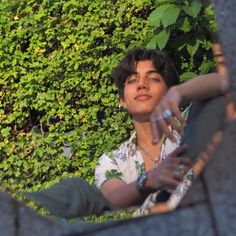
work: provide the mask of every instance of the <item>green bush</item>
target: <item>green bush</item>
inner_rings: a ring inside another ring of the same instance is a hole
[[[183,72],[194,73],[206,73],[212,65],[210,50],[211,46],[208,27],[213,28],[214,24],[212,11],[211,7],[203,8],[199,1],[169,1],[158,0],[155,6],[155,1],[143,0],[112,0],[108,1],[94,0],[9,0],[0,2],[0,176],[2,188],[12,191],[28,189],[35,190],[46,187],[64,177],[75,176],[82,177],[92,184],[94,170],[97,158],[104,152],[115,148],[129,135],[132,128],[131,121],[125,111],[119,110],[116,90],[110,78],[112,68],[116,65],[128,49],[140,47],[158,47],[170,51],[180,72],[184,78]],[[68,144],[73,154],[65,155],[64,150]],[[162,8],[163,14],[159,13]]]
[[[2,188],[10,190],[28,189],[35,190],[49,185],[64,177],[73,176],[80,176],[92,184],[94,170],[97,158],[105,151],[113,149],[128,136],[131,128],[131,123],[124,111],[119,111],[116,90],[110,78],[111,70],[129,48],[142,47],[146,44],[146,35],[152,33],[146,20],[154,3],[147,0],[120,0],[116,1],[86,0],[17,0],[0,2],[0,131],[0,176]],[[64,145],[70,145],[73,155],[64,155]]]

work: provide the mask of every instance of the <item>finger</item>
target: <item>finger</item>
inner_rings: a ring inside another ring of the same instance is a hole
[[[178,147],[173,151],[173,152],[168,155],[168,156],[173,157],[178,157],[184,154],[188,149],[188,145],[186,144],[183,145]]]
[[[184,165],[189,167],[190,165],[191,167],[192,161],[190,158],[186,157],[180,157],[178,158],[179,160],[179,165]]]
[[[182,180],[183,178],[189,170],[190,168],[187,166],[182,164],[177,167],[179,168],[177,168],[172,171],[172,175],[173,177],[174,178],[178,180]]]
[[[160,130],[155,119],[153,118],[152,117],[150,121],[152,136],[152,143],[155,144],[160,140]]]
[[[172,173],[172,178],[178,181],[181,181],[184,175],[183,173],[178,172],[178,170],[174,171]]]
[[[159,128],[167,137],[168,138],[173,142],[176,142],[176,139],[174,135],[171,130],[170,130],[166,121],[167,120],[162,119],[164,120],[159,120],[158,123]]]
[[[163,112],[168,110],[170,111],[170,109],[167,109],[169,108],[165,106],[165,107],[160,104],[155,110],[152,114],[151,117],[151,121],[153,129],[153,143],[156,143],[158,138],[160,138],[161,137],[155,138],[158,136],[157,133],[158,132],[160,137],[160,133],[164,133],[172,142],[176,142],[176,138],[175,137],[171,131],[168,126],[169,126],[165,119],[163,117]],[[155,125],[154,123],[155,121]]]
[[[163,119],[162,114],[161,116],[161,112],[159,112],[156,108],[152,114],[151,113],[150,120],[152,136],[152,140],[153,144],[156,144],[160,139],[160,133],[161,131],[158,124],[158,121]]]
[[[161,180],[162,186],[166,188],[166,187],[171,189],[175,189],[178,185],[180,182],[179,180],[175,179],[172,175],[171,173],[170,176],[167,176],[163,177],[163,180]]]
[[[191,166],[192,164],[191,159],[185,157],[181,158],[177,157],[175,158],[171,157],[173,158],[170,158],[168,163],[166,163],[165,167],[167,171],[171,171],[172,172],[178,169],[179,169],[183,170],[181,169],[188,170]]]
[[[172,111],[175,116],[179,122],[180,124],[180,126],[185,127],[186,125],[186,121],[183,115],[178,106],[172,105],[171,108]]]
[[[170,116],[170,117],[166,119],[166,122],[175,130],[182,136],[184,132],[183,133],[183,129],[181,125],[179,124],[178,123],[176,119],[172,116]]]

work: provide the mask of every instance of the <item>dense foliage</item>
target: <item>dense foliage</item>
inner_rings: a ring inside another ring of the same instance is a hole
[[[121,0],[117,1],[38,0],[20,0],[1,3],[0,24],[0,85],[1,89],[0,96],[0,154],[0,177],[3,187],[13,189],[21,189],[30,188],[35,190],[51,181],[55,181],[64,176],[80,176],[92,183],[96,158],[105,151],[113,148],[128,135],[127,128],[131,127],[130,122],[126,122],[127,116],[124,111],[119,111],[116,92],[110,78],[111,70],[128,48],[144,46],[146,36],[150,30],[146,21],[152,4],[149,0],[143,1]],[[73,155],[64,155],[64,145],[70,145]]]
[[[0,2],[0,176],[2,188],[10,190],[28,189],[35,190],[48,186],[66,176],[79,176],[92,183],[94,170],[97,158],[104,152],[117,147],[124,139],[128,137],[132,129],[131,122],[125,111],[119,109],[116,90],[110,78],[112,68],[116,65],[128,49],[146,46],[150,48],[157,47],[168,50],[173,58],[183,79],[193,73],[205,73],[212,67],[211,61],[209,28],[214,28],[212,8],[203,6],[199,0],[172,1],[168,0],[151,1],[147,0],[112,0],[108,1],[94,0],[9,0]],[[71,153],[64,153],[68,145],[71,149]]]
[[[210,71],[214,64],[212,58],[211,48],[212,44],[212,34],[216,29],[216,27],[212,5],[203,5],[201,0],[158,0],[156,6],[156,7],[149,16],[148,21],[153,30],[153,34],[147,45],[148,48],[158,48],[161,50],[165,49],[170,54],[178,69],[182,80],[186,80],[198,74],[204,74]]]

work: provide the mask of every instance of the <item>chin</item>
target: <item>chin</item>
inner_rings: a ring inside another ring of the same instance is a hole
[[[152,111],[148,110],[144,111],[137,111],[129,114],[131,114],[133,118],[133,119],[141,121],[146,122],[150,121],[150,118]]]

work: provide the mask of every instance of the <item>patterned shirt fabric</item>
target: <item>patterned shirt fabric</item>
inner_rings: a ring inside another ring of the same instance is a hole
[[[145,170],[144,161],[140,150],[138,146],[137,147],[136,133],[134,133],[129,140],[123,143],[118,149],[111,152],[105,153],[99,158],[98,163],[95,170],[95,184],[98,189],[100,189],[104,183],[113,178],[117,178],[123,181],[127,184],[136,181],[141,172]],[[160,162],[164,159],[179,146],[181,137],[176,131],[172,131],[175,137],[177,142],[175,144],[165,137],[162,140],[161,148],[160,153]],[[186,190],[191,184],[193,177],[193,172],[189,171],[185,176],[182,182],[174,193],[172,193],[172,199],[180,199],[184,195]],[[153,193],[155,194],[150,194],[139,209],[137,215],[143,215],[147,213],[147,209],[151,207],[155,204],[155,199],[159,192]],[[185,110],[184,114],[185,118],[189,110],[189,107]],[[174,200],[175,202],[179,200]]]
[[[99,159],[97,166],[95,170],[95,184],[99,190],[105,182],[109,180],[114,178],[118,178],[128,184],[136,180],[143,170],[145,170],[144,163],[140,150],[136,144],[136,133],[134,133],[129,140],[123,143],[118,149],[108,153],[104,153]],[[162,141],[161,149],[160,154],[160,161],[164,159],[164,158],[178,147],[180,142],[180,136],[176,133],[174,133],[177,141],[177,143],[172,143],[169,139],[165,138]]]

